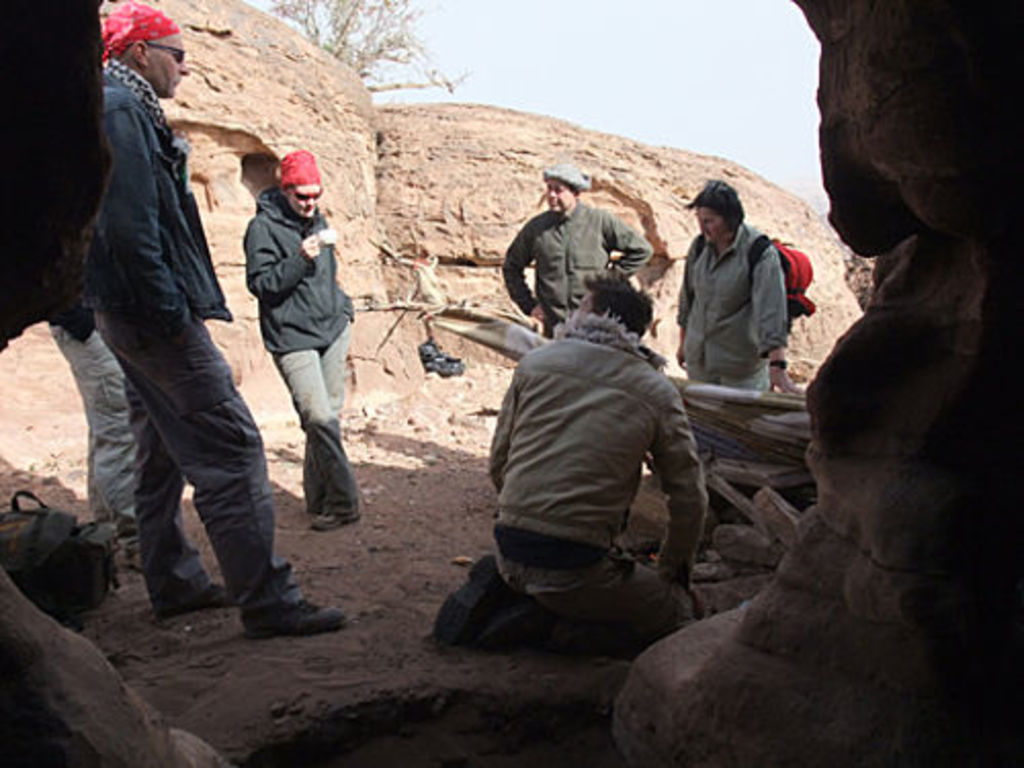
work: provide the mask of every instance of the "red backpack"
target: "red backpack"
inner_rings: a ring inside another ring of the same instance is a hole
[[[816,304],[804,294],[813,279],[813,268],[809,257],[804,253],[777,239],[771,239],[761,234],[751,245],[748,251],[749,277],[752,282],[754,269],[763,256],[769,245],[774,245],[780,256],[787,299],[787,315],[789,326],[796,317],[813,315],[816,310]],[[704,235],[697,235],[697,254],[702,253],[705,243]]]
[[[804,294],[813,279],[813,268],[809,257],[789,244],[785,244],[774,238],[770,242],[778,251],[784,275],[784,281],[786,290],[788,318],[790,323],[797,317],[813,315],[816,310],[816,304]],[[762,235],[753,244],[749,253],[751,274],[754,266],[760,258],[769,243],[767,237]]]

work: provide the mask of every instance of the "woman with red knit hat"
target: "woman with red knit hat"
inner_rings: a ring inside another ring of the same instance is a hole
[[[328,531],[360,519],[357,483],[342,444],[339,416],[344,400],[345,365],[354,315],[351,299],[336,284],[335,235],[317,206],[324,189],[313,154],[302,150],[285,155],[281,163],[281,185],[259,194],[256,216],[250,221],[245,237],[247,286],[258,300],[261,332],[265,344],[289,390],[306,436],[303,482],[307,508],[313,530]]]

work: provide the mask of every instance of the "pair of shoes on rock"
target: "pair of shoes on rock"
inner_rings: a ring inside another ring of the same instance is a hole
[[[243,618],[245,638],[254,639],[265,639],[277,636],[305,636],[341,630],[348,622],[342,610],[331,607],[319,607],[303,599],[296,605],[285,611],[255,619],[247,620]]]
[[[348,524],[356,522],[360,519],[361,515],[358,510],[343,513],[333,512],[323,512],[313,516],[310,526],[312,530],[321,532],[334,530]]]
[[[207,609],[229,607],[233,605],[223,585],[211,582],[205,590],[182,602],[153,608],[158,619],[165,619],[188,613]]]
[[[425,372],[435,372],[444,378],[461,375],[465,372],[465,367],[461,359],[454,357],[443,352],[437,345],[432,337],[418,346],[418,353]]]

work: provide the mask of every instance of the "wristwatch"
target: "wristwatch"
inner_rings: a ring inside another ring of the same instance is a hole
[[[785,370],[787,367],[787,360],[772,360],[768,362],[770,367],[779,368]]]

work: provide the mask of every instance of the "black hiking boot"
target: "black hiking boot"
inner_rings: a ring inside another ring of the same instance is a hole
[[[245,637],[251,639],[265,639],[277,636],[305,636],[340,630],[348,623],[343,612],[336,608],[328,607],[322,608],[302,599],[295,607],[284,612],[257,619],[243,619]]]
[[[487,555],[479,560],[470,570],[467,583],[454,592],[447,598],[439,611],[434,624],[433,635],[438,642],[448,645],[471,645],[494,613],[511,600],[520,597],[501,579],[494,555]]]
[[[192,612],[216,608],[229,607],[234,604],[229,597],[223,585],[211,582],[207,588],[197,595],[181,603],[154,608],[154,612],[157,618],[162,620]]]
[[[543,647],[548,640],[558,617],[546,609],[530,597],[520,595],[520,600],[501,609],[491,617],[477,637],[473,645],[482,649],[491,651],[506,650],[519,647]]]

